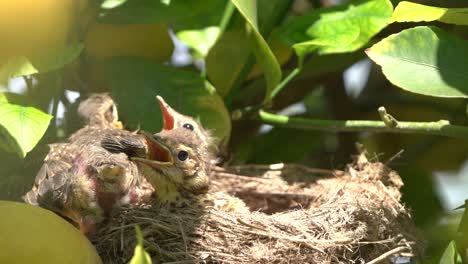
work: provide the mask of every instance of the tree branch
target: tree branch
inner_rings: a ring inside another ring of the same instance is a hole
[[[383,121],[355,120],[323,120],[289,117],[270,113],[260,110],[259,113],[259,117],[262,122],[269,125],[309,130],[314,130],[334,132],[362,132],[391,133],[401,133],[418,134],[442,136],[455,138],[468,139],[468,127],[456,125],[451,125],[449,121],[445,120],[441,120],[434,122],[407,122],[399,121],[396,127],[387,127]]]

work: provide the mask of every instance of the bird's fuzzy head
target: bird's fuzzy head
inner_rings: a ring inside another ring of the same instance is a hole
[[[176,129],[184,129],[192,132],[199,139],[199,143],[204,145],[212,147],[213,143],[213,139],[210,132],[203,128],[201,124],[192,117],[184,115],[180,113],[175,110],[160,96],[155,96],[158,102],[162,113],[163,119],[163,127],[162,132],[171,130]]]
[[[133,158],[133,160],[144,166],[148,166],[156,172],[186,191],[193,193],[202,193],[207,191],[209,184],[209,172],[211,157],[207,146],[201,142],[201,139],[191,131],[184,128],[177,128],[170,130],[164,130],[157,134],[153,135],[146,133],[144,134],[147,139],[149,148],[149,154],[148,158]]]
[[[87,125],[95,125],[105,127],[121,129],[123,124],[118,120],[118,114],[116,105],[114,101],[108,94],[104,93],[99,93],[97,94],[93,94],[85,100],[81,102],[78,108],[78,113],[85,121]]]

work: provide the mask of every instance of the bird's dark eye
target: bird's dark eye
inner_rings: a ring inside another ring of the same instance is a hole
[[[185,123],[184,125],[183,123],[183,128],[193,131],[194,129],[193,125],[189,124],[190,123]]]
[[[188,152],[184,151],[180,151],[177,156],[180,161],[185,161],[188,157],[189,156]]]

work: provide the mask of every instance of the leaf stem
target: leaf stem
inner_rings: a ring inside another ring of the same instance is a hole
[[[228,1],[225,8],[224,12],[219,25],[219,33],[218,38],[225,32],[231,20],[233,14],[235,10],[235,6],[230,2],[232,1]]]
[[[456,125],[451,125],[449,121],[445,120],[441,120],[434,122],[408,122],[398,121],[398,125],[395,127],[389,127],[382,121],[358,120],[324,120],[289,117],[270,113],[260,110],[259,113],[259,117],[262,122],[269,125],[300,129],[325,131],[334,132],[365,132],[388,133],[399,133],[418,134],[442,136],[455,138],[468,139],[468,127]]]
[[[268,103],[271,102],[280,91],[294,78],[300,73],[301,69],[300,68],[296,68],[291,72],[290,72],[288,76],[283,79],[274,89],[270,95],[270,97],[264,102]]]

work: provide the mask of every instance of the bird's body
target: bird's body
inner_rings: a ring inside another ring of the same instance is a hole
[[[103,220],[115,208],[124,204],[157,203],[161,204],[180,201],[180,198],[206,191],[208,184],[206,153],[211,139],[199,124],[192,118],[181,114],[172,109],[162,98],[158,98],[163,115],[164,125],[157,140],[152,136],[123,130],[117,116],[117,110],[113,101],[108,95],[96,94],[81,103],[77,111],[86,120],[86,126],[71,135],[66,143],[50,144],[51,149],[37,175],[33,188],[22,198],[28,203],[49,209],[69,219],[78,225],[83,233],[91,233],[95,229],[95,225]],[[190,155],[190,162],[176,162],[175,152],[182,149]]]
[[[22,198],[28,203],[49,209],[75,222],[83,233],[89,233],[93,231],[95,224],[103,220],[105,216],[109,214],[113,208],[123,203],[139,203],[149,199],[153,192],[151,185],[147,183],[145,179],[139,177],[137,166],[129,160],[125,154],[117,154],[109,152],[100,146],[101,140],[106,137],[120,137],[136,134],[122,129],[122,125],[118,120],[115,104],[109,96],[102,94],[96,94],[81,103],[78,110],[86,121],[87,125],[72,135],[67,143],[50,144],[50,150],[44,161],[43,165],[36,177],[33,188]]]

